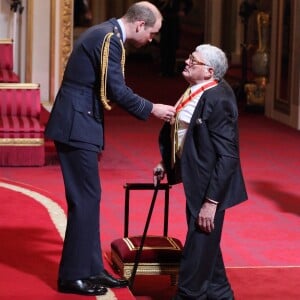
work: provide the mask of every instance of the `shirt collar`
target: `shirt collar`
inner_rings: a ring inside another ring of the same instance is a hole
[[[121,19],[117,19],[117,21],[121,29],[123,40],[122,39],[123,43],[126,41],[126,33],[124,25]]]

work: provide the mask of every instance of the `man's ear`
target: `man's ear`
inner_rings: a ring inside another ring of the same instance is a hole
[[[136,32],[139,32],[142,28],[143,27],[145,26],[145,21],[139,20],[141,21],[136,21]]]
[[[209,78],[213,78],[214,73],[214,69],[211,67],[207,67],[206,70],[207,70],[207,74]]]

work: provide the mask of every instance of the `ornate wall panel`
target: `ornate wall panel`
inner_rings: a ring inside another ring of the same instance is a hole
[[[72,48],[73,44],[73,0],[62,0],[61,3],[60,14],[61,12],[60,23],[61,21],[60,28],[60,63],[60,81],[61,81],[66,64]]]
[[[293,21],[292,4],[293,0],[280,0],[277,2],[278,8],[278,17],[277,40],[277,44],[276,67],[275,90],[275,96],[274,109],[286,114],[290,114],[291,105],[290,101],[291,95],[291,84],[292,66],[291,61],[293,44],[292,35]]]

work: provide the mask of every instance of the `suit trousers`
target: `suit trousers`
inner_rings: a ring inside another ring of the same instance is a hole
[[[55,142],[56,148],[58,153],[65,186],[65,192],[67,203],[67,224],[59,270],[59,278],[65,280],[74,280],[81,279],[100,274],[104,270],[100,240],[100,234],[99,225],[101,189],[98,164],[98,152],[90,151],[69,146],[61,143]]]
[[[219,300],[223,299],[230,300],[234,299],[232,291],[226,275],[224,264],[220,247],[220,243],[225,211],[218,211],[215,216],[215,229],[209,234],[204,232],[199,229],[194,217],[188,216],[188,230],[183,252],[183,256],[180,265],[178,285],[178,290],[174,299],[179,300]]]

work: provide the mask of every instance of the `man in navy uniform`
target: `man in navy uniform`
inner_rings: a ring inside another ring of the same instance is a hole
[[[103,120],[104,110],[110,110],[112,102],[118,105],[136,118],[143,120],[148,119],[151,114],[163,120],[169,120],[175,113],[175,109],[171,106],[160,104],[155,104],[136,94],[126,84],[124,78],[124,70],[125,54],[124,45],[125,41],[138,48],[152,41],[153,37],[159,32],[162,21],[162,17],[158,9],[152,4],[146,1],[142,1],[132,5],[121,19],[113,18],[101,24],[91,27],[78,38],[68,61],[61,86],[58,93],[44,134],[49,138],[54,140],[59,157],[64,181],[66,198],[68,206],[67,219],[67,225],[59,271],[58,288],[59,292],[89,295],[102,295],[106,293],[108,288],[123,287],[129,283],[123,279],[116,279],[105,270],[103,265],[99,227],[99,212],[101,189],[98,165],[98,154],[103,148]]]

